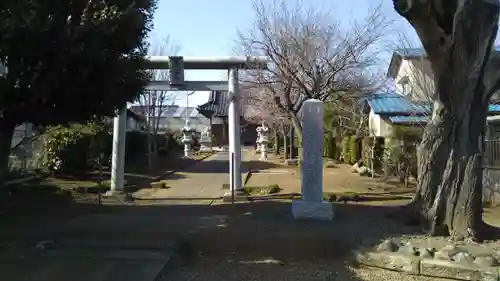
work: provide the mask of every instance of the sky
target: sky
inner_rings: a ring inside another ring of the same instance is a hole
[[[185,56],[225,56],[236,55],[235,50],[238,30],[244,30],[250,28],[253,20],[252,0],[160,0],[154,19],[154,29],[150,36],[151,45],[168,36],[182,47],[178,55]],[[404,32],[415,38],[414,32],[406,21],[393,10],[392,0],[310,0],[304,2],[313,8],[331,12],[333,18],[343,23],[348,23],[352,20],[363,19],[372,7],[381,1],[384,13],[393,23],[398,32]],[[207,71],[191,70],[185,72],[185,80],[199,80],[203,81],[214,80],[227,80],[227,72],[214,70]],[[197,92],[189,97],[189,106],[197,106],[208,101],[208,92]],[[185,105],[185,93],[179,92],[175,104]]]

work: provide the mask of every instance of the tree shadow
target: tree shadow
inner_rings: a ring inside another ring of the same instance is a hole
[[[190,173],[229,173],[229,160],[212,160],[208,161],[202,161],[197,163],[183,170],[183,172]],[[246,174],[249,170],[254,171],[259,171],[268,170],[274,168],[281,167],[281,166],[270,162],[260,161],[241,161],[241,172]]]
[[[50,201],[37,200],[36,208],[31,207],[26,211],[15,213],[5,213],[0,222],[3,231],[0,235],[0,240],[19,239],[28,244],[43,240],[52,240],[57,245],[63,245],[68,241],[78,241],[78,243],[120,244],[124,247],[134,245],[144,247],[157,247],[170,241],[182,242],[190,250],[183,254],[191,257],[193,261],[186,266],[198,263],[204,263],[205,255],[209,255],[219,258],[229,254],[228,260],[219,262],[228,266],[234,263],[245,268],[257,270],[261,275],[269,278],[266,267],[275,267],[275,264],[240,265],[239,261],[246,260],[273,259],[285,261],[295,262],[320,261],[351,262],[351,251],[368,249],[377,245],[389,238],[423,234],[418,226],[391,219],[390,215],[399,210],[400,206],[375,206],[346,203],[332,203],[335,213],[335,218],[331,221],[294,220],[292,214],[291,202],[279,201],[252,202],[240,204],[192,204],[188,200],[184,204],[144,205],[122,202],[104,205],[74,203],[65,196],[66,200]],[[349,267],[340,266],[329,270],[341,272],[353,279],[343,278],[339,280],[357,280]],[[15,202],[25,201],[24,197],[19,196],[10,199]],[[57,193],[57,189],[46,189],[48,193]],[[297,268],[289,268],[292,272]]]

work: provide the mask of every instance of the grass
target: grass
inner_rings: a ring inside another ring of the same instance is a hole
[[[275,194],[280,192],[281,188],[276,184],[270,184],[272,185],[260,186],[244,186],[243,189],[245,195],[250,196],[257,196]],[[229,189],[231,185],[227,184],[223,184],[222,187],[224,189]]]
[[[60,204],[67,204],[73,200],[72,192],[38,179],[33,181],[6,186],[0,190],[0,213],[23,213],[31,211],[38,212]]]
[[[67,179],[51,178],[47,178],[43,183],[58,187],[64,190],[73,190],[79,193],[90,193],[92,194],[103,193],[111,189],[111,181],[107,180],[100,182],[94,180],[74,179]],[[129,189],[134,187],[132,185],[131,187],[126,179],[124,182],[124,188],[126,192]]]
[[[167,186],[167,182],[165,181],[154,181],[156,182],[151,182],[150,184],[151,188],[162,189],[166,189],[171,187]]]

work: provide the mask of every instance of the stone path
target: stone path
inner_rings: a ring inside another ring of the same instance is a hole
[[[85,281],[89,280],[96,281],[153,281],[162,272],[172,256],[173,250],[167,249],[162,250],[158,249],[153,250],[149,249],[131,248],[129,243],[128,248],[118,247],[110,247],[106,245],[83,246],[55,246],[50,249],[38,252],[33,251],[24,255],[9,254],[3,252],[0,264],[0,275],[2,280],[17,281]]]
[[[219,152],[192,166],[191,166],[180,172],[173,174],[165,179],[167,185],[171,188],[165,189],[143,189],[135,193],[134,196],[137,199],[150,200],[171,200],[194,199],[219,199],[223,196],[224,192],[221,185],[229,183],[229,152]],[[249,150],[243,149],[241,158],[245,159],[255,152]],[[243,164],[241,170],[243,182],[247,171]]]

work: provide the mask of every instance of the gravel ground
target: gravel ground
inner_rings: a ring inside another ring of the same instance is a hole
[[[270,259],[263,259],[247,258],[239,256],[221,255],[211,255],[201,257],[187,265],[175,268],[164,276],[160,281],[193,281],[197,280],[210,281],[243,281],[247,280],[276,281],[284,280],[288,281],[297,280],[304,281],[315,280],[362,281],[366,280],[373,281],[392,281],[396,280],[405,281],[439,281],[440,279],[417,276],[411,276],[395,272],[366,268],[353,268],[346,265],[341,261],[329,260],[305,261],[298,261],[294,260],[282,262]]]

